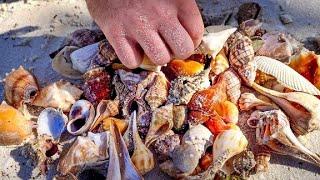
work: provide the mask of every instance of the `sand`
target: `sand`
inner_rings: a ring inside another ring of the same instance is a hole
[[[18,66],[22,65],[32,71],[38,79],[41,86],[62,78],[52,70],[49,54],[60,47],[66,35],[74,30],[80,28],[91,27],[92,21],[86,8],[84,0],[51,0],[43,1],[30,0],[25,3],[22,1],[8,1],[4,3],[0,0],[0,52],[1,56],[0,79],[5,78],[5,73]],[[320,22],[319,0],[311,0],[307,2],[302,0],[260,0],[259,2],[262,8],[261,18],[265,24],[263,25],[268,29],[275,29],[291,33],[295,37],[304,43],[308,38],[319,36]],[[36,167],[36,163],[28,159],[29,154],[26,153],[27,147],[0,147],[0,179],[28,179],[32,178],[41,179],[52,179],[54,171],[50,169],[48,177],[39,175],[39,171]],[[320,179],[320,168],[290,157],[277,156],[273,156],[271,162],[272,164],[269,172],[257,175],[251,177],[251,179]],[[224,23],[225,16],[237,12],[237,7],[243,2],[248,2],[241,0],[199,0],[201,3],[206,15],[215,17],[217,24]],[[316,152],[320,153],[320,132],[315,132],[308,135],[304,140],[307,146]],[[284,26],[279,19],[279,15],[287,13],[293,18],[293,23]],[[145,179],[164,179],[168,177],[155,170],[155,171],[147,175]],[[3,87],[1,84],[0,89],[0,100],[3,100]],[[231,17],[230,24],[234,24],[235,20]]]

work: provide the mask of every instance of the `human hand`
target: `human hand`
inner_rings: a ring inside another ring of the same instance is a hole
[[[119,58],[126,67],[135,68],[139,66],[142,60],[143,52],[156,64],[162,65],[168,63],[173,57],[177,58],[184,59],[190,56],[201,41],[204,30],[202,19],[195,0],[87,0],[87,5],[91,15],[96,22],[100,27],[115,50]]]

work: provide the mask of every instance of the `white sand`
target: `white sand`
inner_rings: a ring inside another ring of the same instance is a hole
[[[71,32],[75,29],[86,27],[90,27],[92,21],[86,9],[84,0],[69,0],[33,1],[29,0],[26,4],[22,1],[5,4],[0,2],[0,53],[1,57],[0,74],[0,79],[4,78],[6,72],[21,65],[31,69],[38,78],[41,85],[44,85],[48,83],[61,78],[61,77],[52,70],[49,56],[48,55],[59,47],[67,33]],[[320,24],[320,0],[314,0],[306,1],[300,0],[259,0],[262,7],[262,18],[267,28],[272,29],[279,29],[290,33],[303,42],[308,37],[319,36]],[[320,179],[320,169],[307,163],[288,157],[273,156],[271,161],[270,172],[254,176],[251,179]],[[0,179],[23,179],[36,178],[44,179],[44,176],[38,176],[39,172],[21,149],[1,147],[0,150]],[[227,12],[236,12],[236,7],[244,1],[230,0],[199,0],[204,4],[204,8],[207,14],[211,15],[218,16]],[[320,135],[318,131],[306,137],[308,141],[307,146],[320,154]],[[294,22],[286,26],[282,25],[279,19],[280,9],[277,3],[281,3],[285,12],[291,14]],[[148,175],[146,179],[163,179],[166,177],[157,171]],[[0,86],[0,100],[3,100],[3,86]],[[50,171],[51,175],[55,171]],[[47,177],[51,179],[52,176]]]

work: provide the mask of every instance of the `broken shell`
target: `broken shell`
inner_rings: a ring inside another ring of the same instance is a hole
[[[72,171],[77,168],[79,167],[81,168],[86,165],[90,165],[92,166],[98,164],[104,163],[108,156],[107,152],[108,148],[109,135],[107,132],[103,132],[98,134],[94,134],[90,132],[89,133],[87,137],[78,136],[66,154],[62,155],[57,166],[57,170],[62,174],[65,175],[68,173],[73,173]]]
[[[32,134],[32,130],[31,125],[21,112],[14,108],[14,107],[10,106],[3,102],[0,106],[0,125],[1,123],[0,130],[0,145],[16,145],[20,144]]]
[[[156,109],[167,101],[169,86],[169,84],[166,78],[163,74],[159,74],[155,79],[154,83],[153,84],[147,92],[145,96],[145,99],[152,110]]]
[[[187,60],[173,59],[168,65],[168,66],[170,69],[175,75],[176,76],[192,76],[198,74],[202,71],[204,70],[204,64],[202,64],[196,61],[191,60]]]
[[[92,124],[90,128],[90,132],[91,131],[97,127],[100,123],[106,119],[106,118],[115,116],[119,114],[119,101],[117,100],[103,100],[97,105],[96,115]],[[117,128],[121,129],[120,127]]]
[[[157,159],[160,160],[160,161],[169,159],[169,155],[175,148],[175,147],[180,145],[180,139],[178,134],[176,134],[171,130],[170,129],[167,133],[163,134],[156,139],[153,145],[153,150],[155,151]]]
[[[138,133],[137,126],[136,117],[136,113],[135,111],[131,114],[130,119],[131,123],[132,121],[132,133],[134,144],[134,151],[132,157],[131,155],[131,159],[133,163],[139,172],[143,175],[152,170],[155,166],[155,162],[153,154],[143,143]]]
[[[39,88],[37,82],[35,78],[30,72],[26,70],[21,66],[16,70],[14,70],[8,74],[5,78],[5,82],[4,87],[5,98],[8,104],[18,109],[22,107],[23,103],[32,103],[39,92]]]
[[[185,105],[181,105],[177,106],[175,104],[173,107],[173,126],[175,130],[179,130],[184,127],[182,126],[187,123],[187,107]]]
[[[240,110],[244,111],[248,111],[254,108],[259,109],[265,109],[263,110],[272,109],[277,109],[277,106],[269,102],[267,102],[257,98],[254,94],[250,93],[243,93],[240,98],[239,101],[239,106]]]
[[[249,177],[250,173],[252,170],[256,165],[256,163],[254,155],[251,151],[245,151],[240,154],[237,155],[233,160],[233,167],[236,173],[240,175],[244,179]]]
[[[70,134],[75,135],[80,135],[88,131],[93,122],[95,115],[95,110],[93,106],[89,101],[84,100],[80,100],[76,102],[75,102],[71,108],[69,115],[69,121],[67,125],[67,129]]]
[[[83,47],[88,45],[93,44],[102,40],[105,39],[104,35],[102,31],[98,29],[94,30],[96,29],[89,30],[91,29],[78,29],[71,33],[67,38],[67,45],[75,46],[79,47]]]
[[[238,121],[239,111],[236,105],[229,101],[223,101],[225,102],[218,103],[215,108],[215,110],[222,118],[226,123],[232,123],[237,124]]]
[[[44,107],[50,107],[54,108],[61,109],[65,112],[69,112],[70,109],[73,103],[74,104],[78,99],[79,101],[81,94],[82,96],[83,91],[82,91],[74,85],[73,85],[69,82],[62,80],[59,81],[51,84],[47,86],[42,89],[41,90],[39,94],[35,99],[32,105]]]
[[[227,90],[226,91],[228,98],[232,103],[237,104],[241,94],[240,87],[241,89],[241,81],[239,77],[236,72],[231,69],[229,69],[222,74],[222,78],[226,81]]]
[[[99,43],[95,43],[76,50],[71,53],[70,56],[72,63],[72,68],[82,73],[86,73],[89,68],[90,64],[91,64],[98,54],[99,50]]]
[[[173,104],[169,104],[164,106],[163,106],[156,109],[152,112],[152,118],[149,130],[148,131],[145,141],[146,146],[149,147],[153,141],[154,142],[156,139],[156,138],[172,129],[173,125]]]
[[[111,78],[109,73],[103,68],[96,68],[90,70],[85,73],[83,77],[85,82],[83,86],[84,95],[86,99],[92,103],[94,105],[98,104],[101,100],[108,99],[110,98],[111,84]]]
[[[45,136],[51,138],[56,141],[59,140],[59,139],[61,135],[64,131],[67,123],[68,121],[68,117],[65,115],[64,115],[62,111],[57,110],[53,108],[45,108],[40,114],[37,121],[37,131],[38,135],[43,136]]]
[[[139,66],[139,68],[150,71],[156,72],[160,72],[161,68],[161,66],[154,64],[150,59],[150,58],[145,55],[144,56],[142,62]]]
[[[123,119],[119,119],[111,117],[106,117],[108,118],[103,119],[102,126],[105,131],[111,130],[110,129],[111,123],[114,122],[114,123],[119,129],[122,135],[123,134],[124,134],[128,126],[128,121],[127,121]]]

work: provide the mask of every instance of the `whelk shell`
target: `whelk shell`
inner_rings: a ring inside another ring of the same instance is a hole
[[[111,130],[110,129],[111,123],[113,122],[119,129],[122,135],[123,134],[124,134],[128,126],[128,121],[123,119],[119,119],[112,117],[108,117],[104,119],[103,118],[102,126],[105,131]]]
[[[37,82],[35,78],[30,72],[26,70],[21,66],[16,70],[14,70],[8,74],[5,78],[5,82],[4,87],[5,98],[8,104],[18,109],[22,107],[23,103],[32,103],[39,92],[39,88]]]
[[[67,125],[67,129],[70,134],[76,135],[80,135],[88,131],[94,120],[95,114],[95,110],[93,106],[89,101],[84,100],[80,100],[76,102],[75,102],[71,108],[69,115],[69,121]]]
[[[62,109],[65,112],[69,112],[70,109],[72,105],[73,104],[78,100],[79,100],[83,92],[78,88],[70,83],[70,82],[65,81],[61,80],[59,81],[51,84],[47,86],[42,89],[41,90],[39,94],[35,99],[32,105],[44,107],[49,107]]]
[[[157,75],[153,84],[147,92],[145,96],[145,99],[149,106],[150,106],[151,110],[153,110],[157,108],[166,102],[167,100],[169,88],[169,83],[166,78],[163,74],[158,74],[160,75]]]
[[[204,64],[202,64],[196,61],[191,60],[187,60],[173,59],[168,65],[168,66],[170,69],[175,75],[176,76],[192,76],[198,74],[202,71],[204,70]]]
[[[98,104],[95,117],[93,122],[90,128],[90,132],[91,131],[97,127],[100,123],[106,119],[106,118],[115,116],[119,114],[119,101],[117,100],[103,100]],[[119,126],[118,128],[120,128]]]

